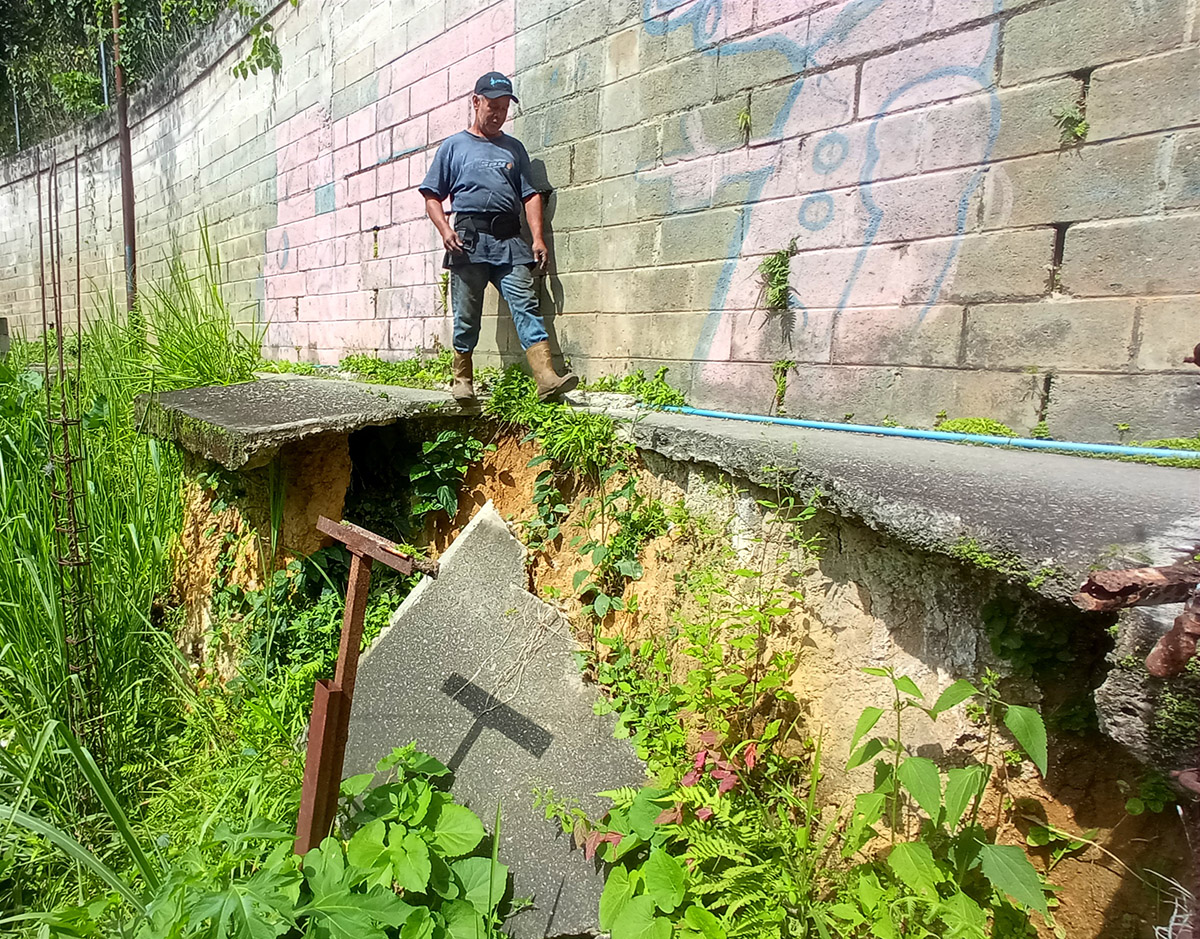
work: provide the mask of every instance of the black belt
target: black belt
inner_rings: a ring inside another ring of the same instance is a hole
[[[505,239],[519,236],[521,229],[519,216],[507,213],[460,213],[455,216],[454,227],[460,236],[464,233],[481,232],[490,234],[497,238]]]

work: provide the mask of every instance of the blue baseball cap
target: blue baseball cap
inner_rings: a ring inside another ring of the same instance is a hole
[[[493,99],[503,97],[510,97],[519,104],[519,100],[514,93],[511,80],[501,73],[493,71],[480,76],[475,85],[474,93]]]

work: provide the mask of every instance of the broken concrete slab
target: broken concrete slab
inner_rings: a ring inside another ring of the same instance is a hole
[[[455,769],[454,792],[490,825],[499,803],[503,811],[501,858],[513,867],[513,897],[533,897],[534,907],[513,917],[505,929],[517,939],[599,933],[598,904],[604,877],[534,804],[535,790],[553,790],[556,799],[576,802],[591,818],[602,815],[608,804],[595,793],[645,781],[645,770],[627,741],[613,739],[614,719],[593,714],[598,692],[582,681],[575,656],[577,645],[562,614],[526,591],[525,550],[489,501],[442,556],[437,580],[422,579],[360,662],[347,749],[346,775],[371,770],[379,758],[410,741]]]
[[[389,424],[410,417],[435,414],[460,415],[478,412],[462,410],[448,393],[302,376],[283,376],[279,378],[224,386],[207,386],[138,397],[135,418],[148,434],[175,442],[188,451],[233,470],[254,468],[268,463],[284,444],[322,434],[352,432],[366,426]]]

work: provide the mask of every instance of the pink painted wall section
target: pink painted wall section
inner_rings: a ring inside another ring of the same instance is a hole
[[[279,191],[277,224],[267,232],[265,264],[265,351],[269,356],[332,365],[349,353],[360,352],[396,357],[449,344],[449,320],[443,307],[441,239],[426,217],[423,198],[417,190],[439,142],[470,124],[470,93],[479,75],[494,69],[512,73],[515,63],[515,0],[505,0],[472,15],[421,46],[376,69],[376,100],[334,121],[324,107],[313,107],[277,125],[275,132]]]

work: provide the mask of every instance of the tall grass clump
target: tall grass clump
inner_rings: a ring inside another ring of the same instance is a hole
[[[86,544],[91,560],[90,660],[94,660],[102,745],[95,750],[102,771],[128,806],[155,751],[160,728],[179,714],[183,691],[176,649],[155,610],[171,579],[171,549],[181,525],[181,459],[174,449],[141,434],[133,419],[136,395],[201,384],[225,384],[249,379],[259,359],[257,337],[240,332],[220,294],[215,254],[202,234],[205,266],[199,274],[190,274],[176,255],[164,283],[143,292],[137,315],[120,314],[112,300],[94,311],[81,336],[67,335],[68,346],[80,345],[80,370],[68,376],[70,394],[81,401],[87,461],[76,466],[76,484],[86,492],[88,521]],[[69,632],[58,599],[59,575],[50,489],[49,441],[41,340],[17,343],[0,367],[0,820],[0,908],[17,911],[36,898],[40,906],[66,885],[51,872],[62,860],[7,821],[14,809],[42,817],[102,854],[117,850],[110,819],[87,797],[74,760],[47,727],[70,725],[79,684],[68,659]]]

